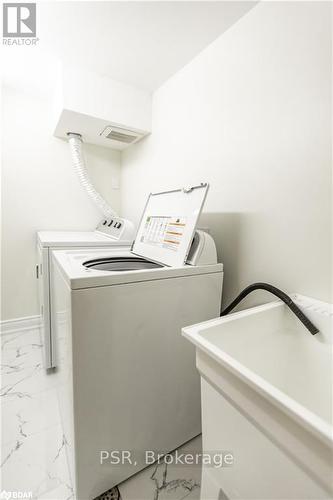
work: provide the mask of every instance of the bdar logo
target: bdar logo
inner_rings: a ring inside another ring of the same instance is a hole
[[[3,37],[12,37],[27,38],[36,37],[36,3],[3,3]]]

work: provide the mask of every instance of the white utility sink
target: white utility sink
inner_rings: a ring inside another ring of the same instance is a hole
[[[332,309],[331,305],[296,294],[292,299],[321,331],[313,336],[283,303],[279,301],[253,308],[183,329],[183,335],[195,345],[197,350],[197,366],[202,378],[203,450],[231,451],[234,457],[234,465],[219,469],[208,467],[203,469],[202,500],[227,498],[258,499],[308,499],[331,498],[333,493],[332,482],[332,454],[333,438],[332,415]]]

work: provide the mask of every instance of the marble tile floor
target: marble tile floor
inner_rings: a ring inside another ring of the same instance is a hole
[[[64,434],[58,406],[57,393],[57,378],[48,376],[42,366],[42,347],[39,329],[6,334],[1,336],[1,461],[1,483],[0,490],[32,493],[33,500],[75,500],[67,462],[67,442]],[[201,467],[161,463],[156,465],[152,465],[100,497],[99,500],[179,500],[183,499],[198,500],[200,496]],[[201,452],[201,441],[200,437],[183,446],[179,451],[194,452]]]
[[[139,473],[105,494],[100,496],[97,500],[181,500],[185,499],[190,500],[199,500],[200,496],[201,466],[195,465],[165,464],[163,462],[159,464],[154,464],[148,467]],[[192,455],[201,452],[201,435],[177,449],[180,454],[185,453]]]

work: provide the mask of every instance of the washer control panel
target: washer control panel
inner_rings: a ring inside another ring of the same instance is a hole
[[[132,223],[124,219],[117,217],[109,217],[111,218],[106,218],[101,221],[96,228],[96,231],[100,232],[114,239],[118,240],[126,238],[131,239],[133,238],[133,234],[128,234],[133,232],[132,226],[133,227]]]

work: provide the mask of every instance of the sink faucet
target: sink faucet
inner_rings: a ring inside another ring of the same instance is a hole
[[[225,308],[221,313],[220,316],[224,316],[231,312],[236,306],[240,302],[251,292],[259,289],[268,291],[282,300],[297,317],[304,325],[309,331],[313,335],[319,332],[318,328],[314,325],[286,293],[272,285],[264,283],[255,283],[248,286],[232,301],[230,305]]]

